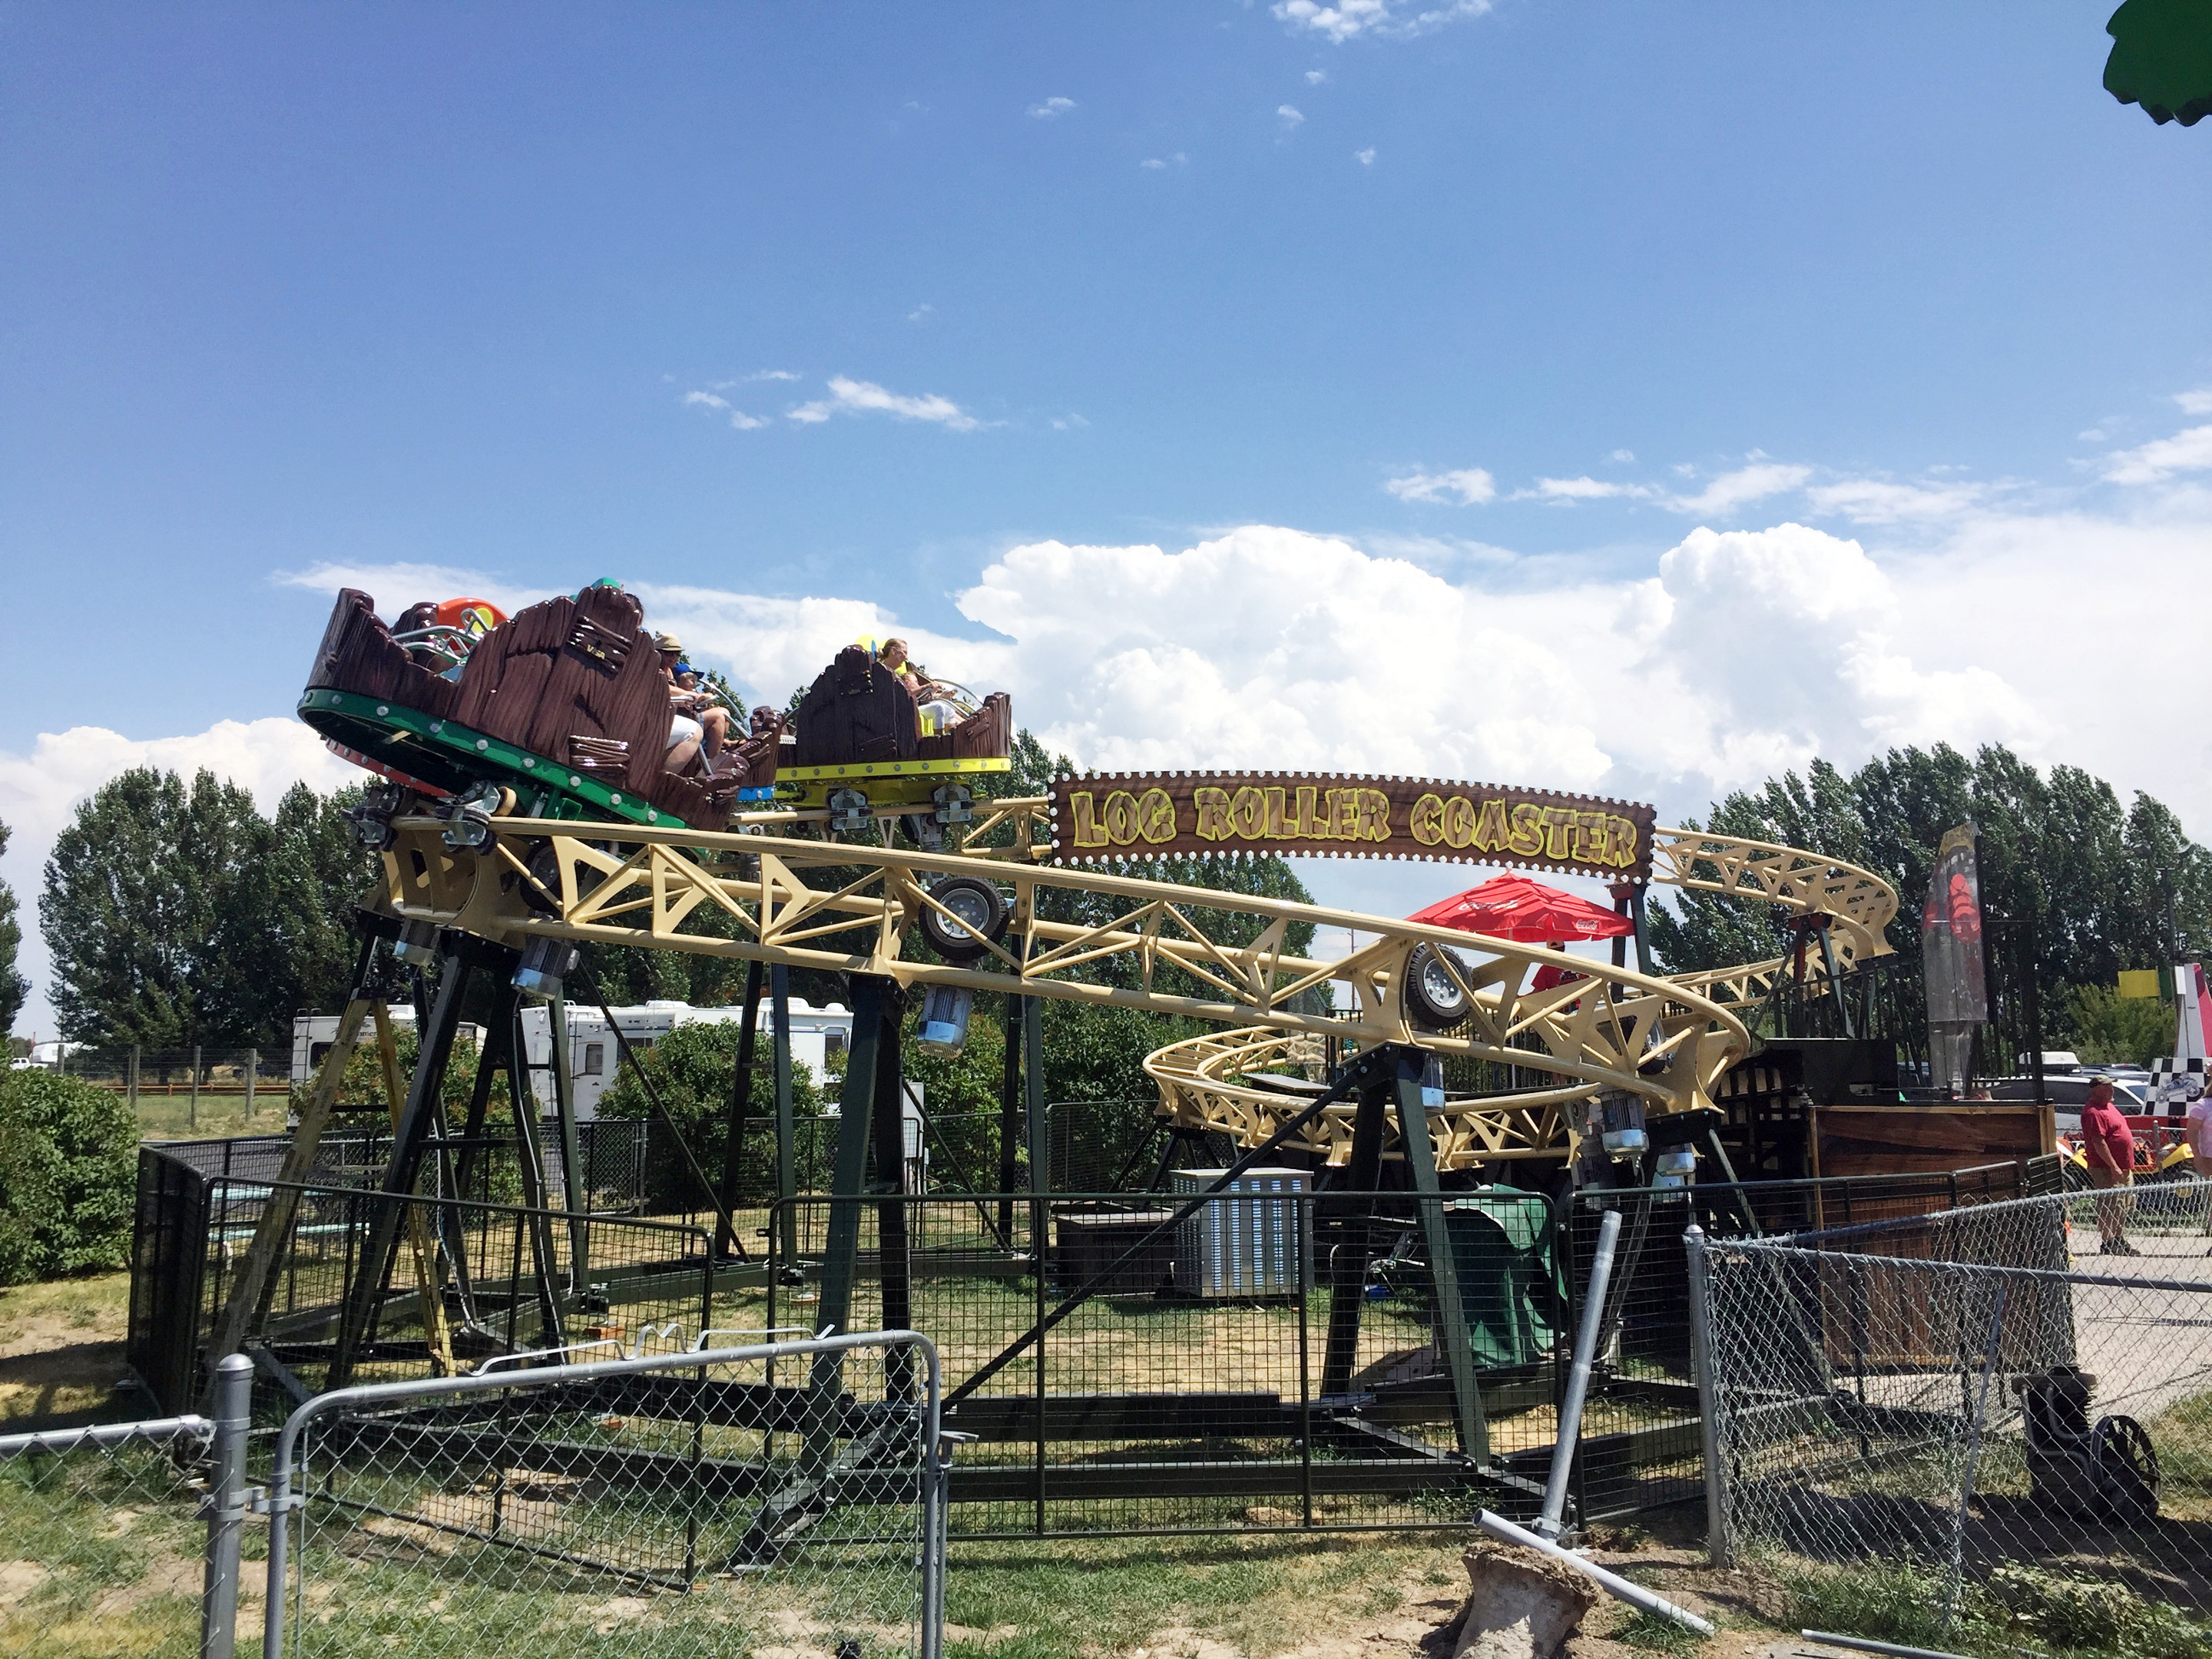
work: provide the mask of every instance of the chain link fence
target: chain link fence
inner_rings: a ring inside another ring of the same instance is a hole
[[[199,1517],[214,1425],[202,1417],[190,1417],[0,1438],[0,1650],[14,1653],[97,1656],[182,1655],[196,1651],[200,1632],[205,1524]]]
[[[2111,1624],[2153,1610],[2162,1634],[2135,1638],[2141,1651],[2199,1651],[2205,1632],[2170,1620],[2212,1613],[2212,1267],[2205,1228],[2212,1183],[2187,1182],[2135,1195],[2052,1195],[1786,1237],[1691,1240],[1691,1279],[1705,1279],[1699,1343],[1706,1359],[1709,1519],[1717,1559],[1744,1559],[1802,1578],[1872,1561],[1891,1564],[1941,1593],[1942,1627],[1965,1619],[2035,1648],[2066,1647],[2060,1627],[2103,1607]]]
[[[272,1656],[599,1654],[614,1648],[637,1656],[763,1651],[849,1659],[896,1653],[934,1659],[941,1620],[942,1540],[937,1354],[924,1337],[886,1333],[369,1386],[318,1396],[293,1413],[277,1443],[269,1566]]]

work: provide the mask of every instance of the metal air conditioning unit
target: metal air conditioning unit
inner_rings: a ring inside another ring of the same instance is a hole
[[[1209,1200],[1177,1227],[1173,1263],[1173,1285],[1178,1294],[1204,1298],[1293,1297],[1311,1285],[1311,1200],[1303,1196],[1311,1191],[1311,1176],[1304,1170],[1256,1168],[1244,1171],[1218,1196]],[[1220,1169],[1172,1171],[1173,1193],[1179,1201],[1208,1189],[1227,1172]]]

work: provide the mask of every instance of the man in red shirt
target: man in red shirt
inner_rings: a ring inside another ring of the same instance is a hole
[[[2123,1237],[2124,1223],[2132,1205],[2132,1194],[2125,1191],[2133,1182],[2134,1138],[2124,1116],[2114,1103],[2112,1085],[2108,1079],[2100,1078],[2092,1082],[2081,1119],[2082,1144],[2091,1182],[2100,1190],[2095,1204],[2102,1255],[2135,1255],[2140,1253]]]

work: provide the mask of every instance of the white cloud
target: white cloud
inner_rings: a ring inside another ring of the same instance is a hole
[[[2128,485],[2161,483],[2177,472],[2212,468],[2212,425],[2186,428],[2169,438],[2154,441],[2134,449],[2107,455],[2102,476],[2107,481]]]
[[[2185,415],[2212,415],[2212,388],[2203,388],[2176,394],[2173,400]]]
[[[1286,129],[1294,129],[1304,121],[1305,118],[1302,112],[1286,103],[1278,106],[1276,113]]]
[[[743,411],[732,411],[730,416],[730,425],[734,428],[741,430],[754,430],[765,428],[773,424],[769,419],[750,415]]]
[[[803,378],[798,372],[773,369],[763,369],[742,377],[745,382],[795,382]]]
[[[1304,79],[1309,85],[1318,86],[1326,82],[1328,78],[1327,71],[1323,70],[1310,70],[1304,73]]]
[[[2107,441],[2107,434],[2101,428],[2091,428],[2077,434],[2077,441],[2087,442],[2102,442]]]
[[[1613,576],[1474,544],[1414,538],[1353,540],[1250,525],[1181,549],[1033,543],[1007,550],[957,597],[972,639],[921,629],[869,600],[828,595],[787,599],[672,585],[635,585],[653,624],[681,632],[694,656],[727,670],[749,698],[781,703],[855,635],[899,631],[931,667],[979,689],[1011,690],[1018,721],[1085,765],[1310,767],[1554,785],[1656,802],[1666,821],[1819,754],[1848,766],[1893,744],[2007,742],[2039,766],[2063,761],[2167,800],[2202,839],[2212,839],[2212,742],[2184,717],[2145,719],[2136,677],[2081,673],[2078,641],[2139,637],[2146,599],[2184,618],[2212,611],[2212,502],[2162,501],[2154,517],[2008,510],[1986,501],[1969,513],[1921,522],[1905,553],[1784,521],[1759,531],[1695,529],[1644,568]],[[33,912],[46,850],[77,799],[129,765],[212,766],[270,802],[295,777],[327,789],[353,776],[296,721],[270,718],[150,740],[91,729],[40,736],[28,753],[0,753],[0,817],[17,829],[3,873]],[[414,599],[475,592],[512,610],[547,592],[459,566],[322,564],[273,579],[312,592],[353,586],[377,596],[387,617]],[[1446,890],[1435,874],[1313,865],[1301,872],[1323,898],[1401,914]],[[46,975],[33,930],[27,971]],[[562,589],[596,573],[562,571]]]
[[[1617,497],[1640,497],[1650,493],[1641,487],[1615,482],[1600,481],[1587,476],[1569,478],[1539,477],[1534,492],[1516,492],[1520,495],[1567,501]]]
[[[1161,170],[1165,168],[1167,162],[1158,158],[1147,158],[1138,163],[1142,169]]]
[[[730,407],[726,400],[711,392],[703,391],[692,391],[685,394],[683,402],[685,406],[703,407],[716,410],[725,410]]]
[[[1980,505],[1987,493],[1982,486],[1966,483],[1927,486],[1862,478],[1808,487],[1807,500],[1818,512],[1843,515],[1859,524],[1881,524],[1954,518]]]
[[[389,621],[409,605],[421,599],[441,599],[461,596],[482,598],[508,613],[563,590],[514,585],[505,579],[465,568],[410,562],[370,564],[319,561],[304,570],[276,572],[270,578],[275,584],[334,596],[342,588],[358,589],[381,601],[380,613]]]
[[[21,1030],[53,1036],[57,1026],[45,996],[51,979],[51,958],[37,921],[37,903],[53,841],[83,799],[125,770],[148,765],[190,775],[203,767],[252,791],[263,811],[271,811],[286,789],[301,780],[325,792],[362,780],[366,775],[329,752],[311,728],[286,716],[246,721],[224,720],[196,735],[134,740],[106,728],[86,726],[37,736],[28,754],[0,750],[0,818],[12,831],[0,874],[18,896],[24,931],[18,966],[33,983],[33,999],[18,1019]]]
[[[1370,167],[1373,164],[1377,152],[1374,147],[1369,147],[1354,152],[1354,157],[1363,167]]]
[[[1401,0],[1339,0],[1327,5],[1316,0],[1279,0],[1272,8],[1273,15],[1297,32],[1322,34],[1336,44],[1366,34],[1389,39],[1407,39],[1426,33],[1456,20],[1482,15],[1491,10],[1491,0],[1443,0],[1443,3],[1425,6]]]
[[[1616,463],[1632,463],[1636,459],[1634,454],[1631,450],[1625,448],[1618,448],[1609,453],[1607,459]]]
[[[788,419],[810,425],[828,421],[835,415],[875,412],[888,413],[899,419],[937,423],[956,432],[976,429],[984,423],[950,399],[938,395],[907,396],[891,392],[879,385],[835,375],[828,382],[831,396],[798,406],[788,411]]]
[[[907,314],[907,321],[918,324],[927,322],[933,318],[934,310],[933,304],[925,301]]]
[[[1087,428],[1091,423],[1079,413],[1071,413],[1064,416],[1051,417],[1050,424],[1054,430],[1063,430]]]
[[[1078,108],[1076,101],[1063,96],[1053,96],[1029,107],[1027,112],[1031,118],[1041,119],[1054,119]]]
[[[1811,468],[1799,465],[1761,462],[1717,477],[1698,495],[1666,497],[1663,504],[1683,514],[1726,516],[1738,507],[1801,487],[1811,475]]]
[[[1401,501],[1468,505],[1481,504],[1493,500],[1497,493],[1493,478],[1488,471],[1476,467],[1431,475],[1418,473],[1387,480],[1384,489]]]

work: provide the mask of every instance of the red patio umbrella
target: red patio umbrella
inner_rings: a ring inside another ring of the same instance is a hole
[[[1557,943],[1632,935],[1633,921],[1602,907],[1518,874],[1506,873],[1424,908],[1407,919],[1414,923],[1449,927],[1522,942]]]

